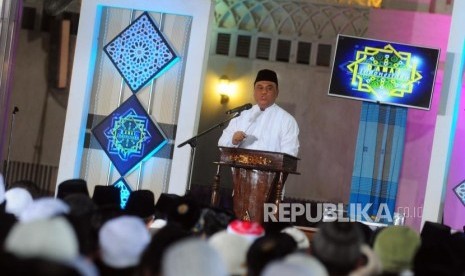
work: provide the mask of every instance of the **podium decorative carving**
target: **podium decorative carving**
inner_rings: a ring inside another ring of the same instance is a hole
[[[234,154],[230,156],[231,161],[234,162],[242,164],[254,166],[255,165],[262,165],[262,166],[266,165],[270,165],[273,161],[265,157],[253,155],[238,154]]]

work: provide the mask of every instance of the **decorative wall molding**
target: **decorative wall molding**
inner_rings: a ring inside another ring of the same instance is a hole
[[[229,29],[239,31],[245,31],[257,33],[262,33],[301,38],[312,38],[333,37],[339,33],[358,36],[363,36],[367,30],[370,7],[351,5],[341,5],[340,2],[355,2],[353,1],[294,1],[272,0],[255,1],[251,0],[216,0],[214,16],[217,29]]]

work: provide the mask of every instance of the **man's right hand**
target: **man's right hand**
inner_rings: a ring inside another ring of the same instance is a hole
[[[234,145],[238,145],[239,144],[245,139],[247,135],[246,136],[245,132],[241,131],[238,131],[234,133],[232,138],[232,142]]]

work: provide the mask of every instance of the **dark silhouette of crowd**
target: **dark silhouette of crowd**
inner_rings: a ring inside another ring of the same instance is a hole
[[[34,183],[27,181],[16,182],[6,188],[0,176],[0,275],[110,275],[177,276],[189,275],[200,276],[244,275],[253,276],[348,275],[356,276],[371,275],[465,275],[465,237],[463,231],[454,231],[449,227],[440,223],[426,222],[420,233],[406,226],[392,226],[375,228],[360,222],[321,222],[313,235],[290,223],[278,222],[260,223],[238,220],[230,210],[203,205],[190,195],[161,194],[157,197],[149,190],[132,191],[122,203],[119,189],[113,186],[96,186],[91,197],[85,180],[73,179],[62,182],[57,189],[56,197],[42,196]]]

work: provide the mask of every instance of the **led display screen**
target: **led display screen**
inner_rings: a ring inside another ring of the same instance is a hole
[[[328,95],[373,102],[416,108],[426,110],[430,109],[440,49],[429,48],[385,41],[362,38],[342,35],[338,35],[336,49],[332,66],[330,85]]]

